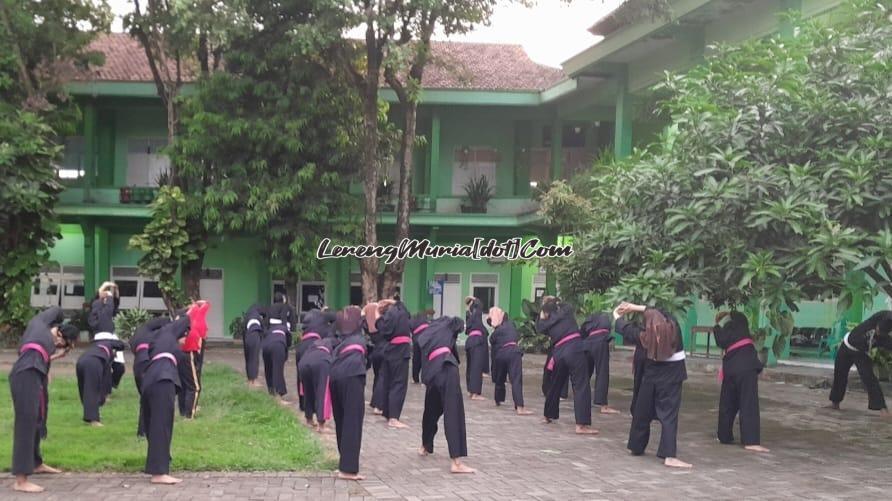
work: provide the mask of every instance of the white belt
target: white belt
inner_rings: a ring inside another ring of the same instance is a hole
[[[279,319],[277,319],[271,318],[270,320],[269,318],[269,323],[273,325],[278,325],[283,323],[283,321]]]
[[[107,332],[99,332],[94,335],[94,341],[99,340],[120,340],[116,334]],[[116,351],[115,358],[115,362],[123,364],[125,363],[125,360],[123,351]]]
[[[664,361],[667,362],[675,362],[685,360],[686,356],[685,357],[685,353],[682,349],[682,351],[677,352],[673,355]]]
[[[246,329],[251,329],[252,326],[257,325],[257,326],[261,325],[261,322],[259,320],[255,319],[251,319],[247,324]]]
[[[857,352],[861,352],[862,351],[856,348],[851,344],[850,345],[849,338],[850,332],[844,336],[843,341],[846,347],[847,347],[853,351]]]

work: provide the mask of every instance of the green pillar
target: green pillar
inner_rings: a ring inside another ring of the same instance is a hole
[[[419,282],[418,287],[418,302],[420,310],[429,309],[433,309],[433,296],[429,291],[429,284],[433,281],[434,275],[434,262],[429,258],[426,258],[419,260],[419,271],[418,278]]]
[[[331,259],[325,261],[325,289],[326,303],[329,307],[334,310],[345,307],[349,302],[349,261],[346,259]]]
[[[517,196],[529,196],[530,192],[530,152],[532,140],[532,121],[524,120],[514,122],[514,147],[515,151],[514,188],[514,194]]]
[[[95,233],[95,224],[91,221],[82,221],[81,226],[83,235],[84,249],[84,289],[85,300],[89,301],[98,288],[96,273]]]
[[[551,134],[551,181],[562,179],[563,173],[563,158],[562,135],[563,125],[561,119],[555,118],[552,123]]]
[[[631,96],[628,90],[628,79],[626,70],[622,70],[617,77],[617,91],[615,109],[614,150],[616,158],[624,158],[629,156],[632,151],[632,109]]]
[[[115,139],[115,115],[114,110],[106,109],[98,112],[97,135],[96,145],[97,153],[95,186],[102,187],[110,187],[114,186],[114,161]]]
[[[430,206],[432,211],[436,211],[436,198],[442,194],[440,187],[441,178],[440,173],[440,133],[441,129],[440,116],[438,111],[434,110],[432,116],[430,147],[430,160],[429,187],[428,191],[430,196],[431,202]]]
[[[96,263],[95,272],[97,285],[110,279],[110,255],[109,232],[108,228],[101,225],[96,225],[95,230],[95,253]]]
[[[696,304],[697,306],[697,298],[694,296],[692,306],[687,310],[682,332],[683,345],[687,347],[687,351],[693,352],[697,349],[694,343],[694,337],[691,330],[698,325],[698,318]]]
[[[513,262],[509,264],[510,268],[510,288],[508,310],[509,317],[514,317],[519,316],[522,310],[522,303],[525,296],[523,286],[523,271],[528,265],[522,262]]]
[[[95,106],[92,102],[88,102],[85,106],[83,111],[84,121],[84,142],[85,146],[84,175],[84,202],[93,202],[91,190],[96,184],[97,130],[97,114]]]

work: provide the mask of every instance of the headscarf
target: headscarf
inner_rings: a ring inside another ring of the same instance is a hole
[[[646,355],[648,359],[658,361],[664,361],[670,358],[678,351],[679,341],[679,333],[674,322],[660,311],[656,309],[648,308],[643,313],[645,326],[640,336],[640,341],[642,346],[646,351]]]
[[[505,317],[505,312],[500,308],[496,306],[492,306],[489,311],[488,322],[492,327],[496,327],[500,326],[503,322]]]

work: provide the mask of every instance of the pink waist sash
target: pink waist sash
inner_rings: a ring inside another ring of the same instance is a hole
[[[451,349],[448,347],[440,347],[431,352],[429,356],[428,355],[428,360],[431,361],[440,356],[451,352]]]
[[[575,332],[566,336],[558,341],[555,345],[555,347],[558,347],[574,339],[580,338],[581,336],[579,332]]]
[[[428,327],[429,325],[428,323],[424,323],[420,325],[413,330],[413,335],[415,335],[417,334]]]
[[[609,333],[609,329],[597,329],[590,332],[589,333],[589,337],[598,336]]]
[[[148,349],[149,348],[149,344],[147,343],[142,343],[138,345],[137,344],[136,351],[137,352]]]
[[[111,351],[107,346],[103,345],[99,344],[101,345],[97,345],[101,348],[106,352],[107,356],[111,357]]]
[[[396,336],[390,340],[390,344],[398,345],[401,344],[407,344],[411,343],[411,337],[407,336]]]
[[[332,352],[331,351],[327,346],[318,346],[317,348],[320,350],[324,351],[328,353]]]
[[[481,336],[483,335],[482,331],[478,330],[473,330],[468,333],[469,338],[471,336]]]
[[[352,344],[345,347],[339,352],[339,356],[342,356],[349,352],[358,351],[365,355],[366,351],[365,347],[359,344]]]
[[[513,341],[509,342],[508,342],[502,345],[503,349],[505,347],[513,346],[517,346],[517,342]]]
[[[22,346],[19,353],[22,354],[27,351],[32,350],[38,352],[41,356],[45,363],[49,363],[50,359],[49,355],[44,348],[40,345],[36,343],[27,343]]]
[[[733,344],[725,351],[725,357],[733,351],[748,345],[755,345],[754,341],[750,338],[744,338]],[[722,382],[724,378],[724,373],[723,368],[720,368],[718,374],[718,381]]]
[[[309,332],[304,334],[301,338],[302,342],[303,340],[312,339],[321,339],[321,336],[317,333],[313,332]]]
[[[169,359],[175,366],[178,365],[176,359],[174,355],[168,352],[162,352],[152,357],[151,361],[153,362],[163,358]]]

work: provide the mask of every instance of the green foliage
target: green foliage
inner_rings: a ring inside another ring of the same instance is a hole
[[[242,316],[238,316],[231,321],[228,328],[230,335],[233,339],[243,339],[246,332],[245,320]]]
[[[140,234],[132,236],[129,242],[130,247],[144,252],[138,263],[140,273],[145,276],[156,277],[166,306],[171,314],[178,307],[187,302],[177,282],[177,273],[182,263],[189,260],[194,260],[199,253],[204,251],[206,244],[203,240],[194,238],[187,229],[187,219],[184,215],[186,199],[179,187],[164,186],[159,188],[158,196],[150,205],[151,219]]]
[[[176,419],[174,425],[171,468],[175,471],[256,471],[329,470],[336,467],[327,458],[322,444],[308,428],[300,425],[294,411],[275,403],[265,392],[254,391],[246,387],[243,377],[230,367],[214,363],[206,363],[201,382],[212,390],[202,393],[199,417],[194,420]],[[101,410],[104,426],[100,432],[83,424],[76,377],[54,375],[49,388],[48,440],[41,443],[42,452],[53,458],[53,464],[70,471],[85,472],[141,472],[145,465],[146,441],[135,437],[140,398],[129,374],[122,381],[114,396]],[[0,414],[0,428],[11,431],[13,416],[9,390],[0,393],[0,408],[11,410]],[[2,433],[0,437],[0,464],[5,471],[11,463],[12,433]],[[6,371],[0,375],[0,386],[9,387]]]
[[[150,320],[152,316],[148,311],[138,308],[121,310],[114,318],[115,328],[115,332],[121,340],[129,340],[135,333],[138,328]]]
[[[889,381],[892,377],[892,353],[883,349],[873,348],[870,352],[870,357],[874,365],[874,371],[880,380]]]
[[[668,75],[659,92],[669,96],[659,107],[673,122],[653,145],[619,161],[598,163],[580,183],[556,186],[542,201],[547,218],[575,236],[573,258],[554,262],[564,295],[595,291],[646,302],[665,303],[676,297],[703,297],[715,305],[743,305],[767,317],[780,334],[771,347],[780,348],[789,334],[780,312],[795,311],[797,301],[849,295],[853,272],[862,271],[871,279],[858,286],[860,292],[892,291],[892,218],[892,100],[888,100],[888,84],[892,77],[888,54],[892,41],[892,24],[888,19],[890,0],[854,3],[850,13],[832,25],[794,19],[796,37],[764,37],[735,46],[721,46],[702,64],[681,75]]]
[[[550,340],[547,335],[537,332],[536,325],[541,308],[539,301],[535,302],[524,299],[522,303],[523,316],[518,317],[513,320],[520,335],[519,343],[521,347],[525,352],[534,353],[544,353],[550,344]]]
[[[487,177],[481,174],[480,176],[469,180],[464,187],[465,193],[470,205],[474,209],[485,210],[489,201],[494,195],[494,188],[490,185]]]

